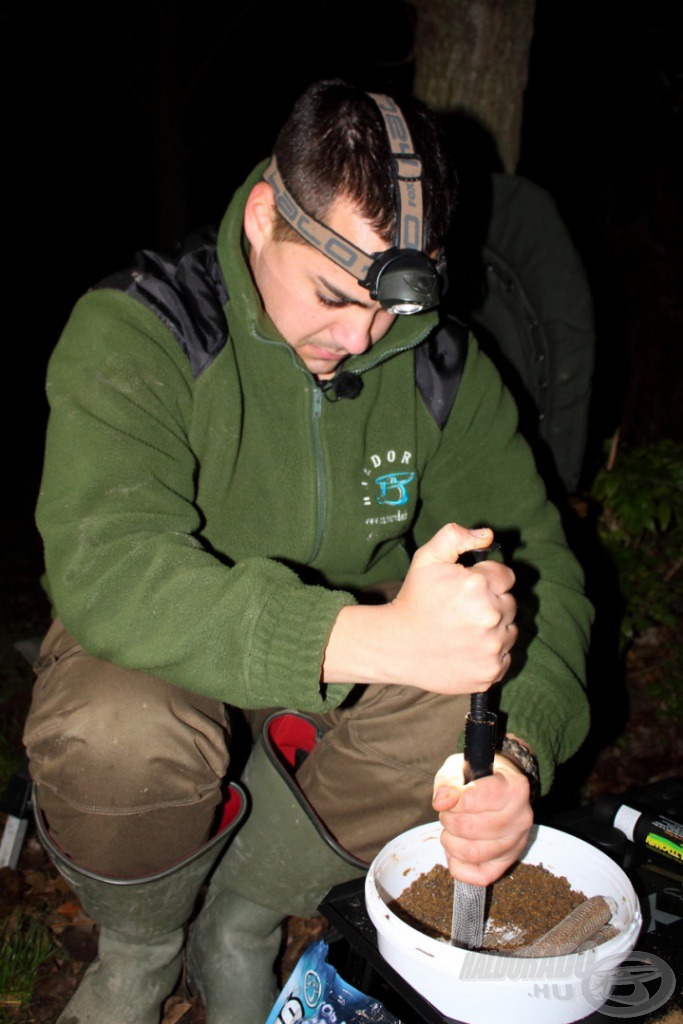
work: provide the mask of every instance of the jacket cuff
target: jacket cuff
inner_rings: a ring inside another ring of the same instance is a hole
[[[302,585],[294,596],[289,588],[272,589],[261,612],[249,652],[248,687],[250,691],[248,706],[253,708],[273,706],[273,695],[278,694],[278,705],[308,712],[324,713],[337,707],[351,691],[353,684],[326,684],[321,681],[322,667],[327,642],[335,621],[342,608],[357,603],[349,593]]]

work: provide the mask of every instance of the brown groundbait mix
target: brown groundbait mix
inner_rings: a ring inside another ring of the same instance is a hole
[[[495,950],[510,950],[523,945],[529,945],[549,931],[586,898],[583,893],[574,891],[564,876],[557,877],[540,865],[519,863],[489,888],[487,894],[486,925],[483,948]],[[450,941],[453,899],[453,878],[444,866],[437,865],[413,881],[389,907],[396,915],[416,929],[433,938]]]

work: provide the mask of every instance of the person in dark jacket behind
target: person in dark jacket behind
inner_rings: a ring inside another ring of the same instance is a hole
[[[575,753],[589,729],[583,667],[592,615],[581,573],[518,425],[515,405],[490,361],[458,323],[439,315],[442,251],[454,202],[452,175],[433,115],[415,100],[397,101],[337,81],[312,84],[298,101],[273,150],[233,197],[215,237],[202,237],[175,258],[142,252],[133,268],[91,289],[76,305],[50,360],[46,389],[51,407],[37,520],[45,545],[46,583],[55,619],[43,643],[26,735],[41,840],[100,929],[99,953],[60,1021],[155,1024],[181,970],[186,922],[194,915],[187,946],[188,979],[205,1000],[209,1024],[263,1024],[276,996],[274,968],[284,916],[313,914],[332,885],[363,873],[382,845],[404,830],[440,817],[451,873],[463,881],[489,885],[518,858],[533,820],[532,795],[550,790],[555,767]],[[502,729],[492,775],[464,785],[459,747],[471,694],[487,691]],[[254,742],[243,772],[230,759],[241,720],[250,724]],[[472,565],[466,553],[491,547],[494,536],[501,550]],[[208,872],[211,882],[198,914],[194,905]]]

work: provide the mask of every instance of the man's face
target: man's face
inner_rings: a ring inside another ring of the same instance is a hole
[[[245,213],[245,230],[251,243],[250,262],[252,274],[266,311],[285,340],[297,353],[310,372],[320,380],[331,377],[346,357],[364,353],[387,332],[396,317],[382,308],[350,274],[308,244],[288,241],[280,242],[272,239],[273,215],[272,190],[264,183],[259,183],[250,195]],[[327,225],[367,253],[384,251],[387,245],[354,210],[348,202],[339,200],[325,218]]]

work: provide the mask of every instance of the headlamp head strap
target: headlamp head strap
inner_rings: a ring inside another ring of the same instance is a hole
[[[368,93],[378,107],[383,118],[393,159],[393,173],[396,196],[397,228],[395,246],[400,249],[411,249],[422,251],[424,241],[422,187],[422,162],[415,152],[409,129],[401,110],[391,98],[383,94]]]
[[[272,156],[270,164],[264,174],[264,180],[272,187],[276,204],[280,213],[298,234],[325,255],[363,283],[373,263],[373,257],[362,250],[305,211],[286,188],[278,169],[276,158]]]
[[[384,251],[368,254],[304,210],[286,187],[273,155],[263,178],[272,187],[278,211],[300,236],[359,281],[384,308],[395,314],[411,314],[434,308],[439,302],[444,259],[433,260],[422,250],[424,239],[422,181],[422,160],[414,153],[412,139],[406,122],[399,108],[391,98],[382,94],[368,93],[378,107],[384,122],[392,157],[396,213],[396,237],[394,246]]]

